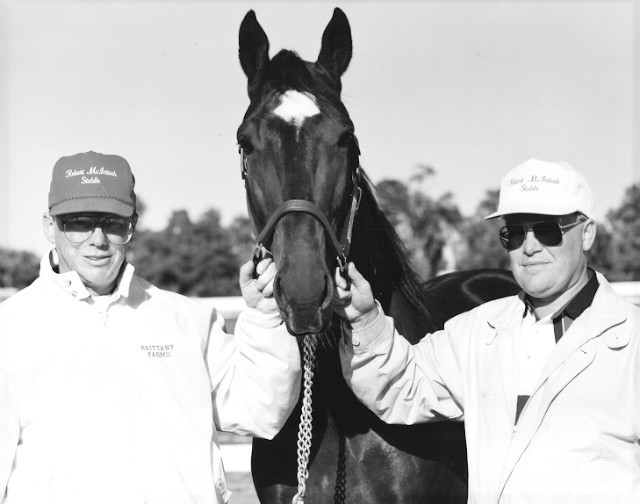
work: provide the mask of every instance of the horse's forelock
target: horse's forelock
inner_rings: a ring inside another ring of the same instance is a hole
[[[321,102],[331,105],[347,115],[346,110],[340,100],[340,83],[335,81],[333,77],[321,67],[303,60],[294,51],[282,50],[273,57],[263,69],[258,77],[250,86],[249,93],[253,106],[261,103],[274,93],[283,94],[289,90],[293,90],[313,95]]]

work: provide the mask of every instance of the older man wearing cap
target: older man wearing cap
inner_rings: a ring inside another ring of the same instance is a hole
[[[446,418],[465,422],[469,472],[469,504],[555,503],[559,504],[592,502],[628,504],[640,501],[640,311],[620,298],[603,276],[587,267],[587,254],[596,236],[593,196],[583,176],[566,164],[529,160],[510,171],[502,181],[498,210],[486,218],[504,218],[499,238],[508,253],[513,273],[523,291],[518,295],[489,302],[449,321],[443,330],[426,336],[414,347],[396,333],[392,318],[386,317],[372,296],[370,286],[351,263],[349,267],[350,288],[339,275],[336,279],[346,326],[340,352],[345,379],[358,397],[383,420],[390,423],[409,424]]]
[[[49,209],[43,217],[45,235],[55,248],[42,261],[39,279],[0,306],[0,503],[119,503],[223,503],[229,498],[215,429],[270,438],[277,433],[295,405],[300,385],[300,358],[295,339],[283,334],[270,339],[253,336],[252,321],[266,305],[261,292],[269,288],[262,280],[253,281],[253,264],[250,260],[241,270],[240,281],[249,308],[239,317],[235,337],[224,333],[224,321],[213,308],[157,288],[135,275],[133,266],[125,261],[125,247],[133,235],[137,218],[133,176],[125,158],[89,152],[62,158],[55,164],[49,196]],[[260,272],[272,267],[267,261],[257,265]]]

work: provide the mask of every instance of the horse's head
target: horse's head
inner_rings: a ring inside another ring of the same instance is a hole
[[[241,24],[239,36],[239,52],[241,65],[248,79],[249,106],[237,135],[242,157],[242,172],[245,179],[248,210],[261,242],[272,254],[279,271],[274,283],[274,295],[289,331],[293,334],[316,333],[327,328],[332,317],[333,271],[338,262],[344,260],[352,218],[351,208],[356,204],[358,188],[358,149],[352,122],[340,99],[341,77],[351,60],[352,48],[350,28],[346,17],[340,9],[336,9],[324,32],[319,57],[315,63],[302,61],[295,53],[283,50],[273,58],[269,58],[269,42],[253,11],[249,11]]]

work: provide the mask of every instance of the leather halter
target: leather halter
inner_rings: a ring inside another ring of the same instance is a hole
[[[352,173],[352,189],[350,209],[343,226],[340,240],[336,237],[327,218],[320,208],[312,201],[297,199],[288,200],[279,205],[257,237],[253,260],[256,265],[263,258],[266,251],[265,243],[269,243],[275,231],[275,227],[282,217],[289,213],[306,213],[314,217],[323,227],[337,256],[338,265],[342,274],[346,274],[346,266],[351,244],[353,226],[362,194],[362,190],[360,186],[361,176],[359,164]],[[240,146],[239,151],[241,155],[241,174],[245,182],[245,186],[248,191],[246,182],[247,174],[247,160],[243,150]],[[357,142],[354,137],[356,150],[359,154]]]

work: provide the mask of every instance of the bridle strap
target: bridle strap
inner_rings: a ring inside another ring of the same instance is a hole
[[[289,213],[307,213],[313,216],[321,223],[328,235],[335,250],[339,255],[344,253],[343,246],[338,240],[333,232],[329,223],[326,217],[315,203],[305,200],[297,199],[293,199],[284,202],[276,209],[263,229],[260,233],[257,239],[258,246],[264,245],[265,241],[269,241],[275,229],[276,225],[280,219]]]
[[[351,178],[353,187],[349,212],[342,230],[341,241],[336,237],[326,216],[316,204],[307,200],[296,199],[288,200],[279,205],[259,234],[253,260],[256,265],[263,257],[266,250],[265,243],[270,242],[277,224],[282,217],[289,213],[307,213],[320,222],[328,236],[337,256],[338,265],[342,273],[346,273],[347,258],[350,251],[353,226],[362,195],[360,184],[361,177],[360,168],[357,164]],[[247,178],[247,161],[243,149],[239,148],[241,167],[241,175],[245,183],[246,190],[248,191]],[[360,150],[357,141],[353,136],[358,155]]]
[[[275,230],[275,227],[281,218],[290,213],[306,213],[311,215],[320,222],[329,238],[332,245],[336,253],[339,266],[342,272],[346,267],[346,263],[351,244],[353,226],[361,197],[362,191],[357,181],[353,191],[349,212],[342,233],[342,241],[339,241],[332,229],[330,224],[325,215],[316,204],[308,200],[294,199],[283,202],[270,217],[267,223],[260,233],[257,239],[257,246],[254,255],[254,259],[260,258],[265,248],[265,244],[270,241]]]

